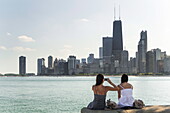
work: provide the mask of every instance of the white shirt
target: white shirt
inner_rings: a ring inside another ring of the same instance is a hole
[[[119,100],[118,105],[122,107],[129,106],[133,106],[134,99],[133,96],[133,89],[131,88],[124,89],[120,84],[121,89],[122,87],[121,94],[121,98],[119,98]]]

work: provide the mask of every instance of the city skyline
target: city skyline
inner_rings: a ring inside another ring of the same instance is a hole
[[[166,55],[166,51],[162,52],[160,48],[150,50],[149,52],[147,49],[148,46],[147,39],[148,41],[147,32],[142,30],[140,34],[140,38],[139,42],[137,46],[138,50],[135,57],[130,57],[129,59],[129,53],[127,50],[123,50],[123,44],[122,23],[119,17],[119,20],[114,20],[113,23],[113,36],[111,37],[103,37],[102,44],[103,43],[102,47],[99,47],[99,58],[95,58],[94,54],[90,53],[86,63],[86,58],[82,58],[80,63],[80,59],[76,59],[76,56],[70,55],[68,59],[67,60],[54,58],[56,59],[53,63],[53,59],[52,55],[48,56],[48,66],[45,65],[45,58],[41,58],[37,59],[37,75],[40,76],[46,76],[77,75],[84,75],[100,73],[109,74],[119,74],[123,73],[136,74],[143,75],[150,74],[154,74],[158,75],[162,74],[166,74],[170,72],[170,67],[168,63],[169,61],[170,63],[170,56]],[[26,73],[26,57],[20,55],[19,60],[19,75],[35,75],[35,73]]]
[[[6,73],[10,72],[14,73],[18,73],[18,67],[15,65],[18,65],[18,57],[22,55],[27,57],[27,72],[36,72],[36,62],[37,58],[47,58],[50,54],[54,57],[60,58],[67,59],[69,55],[74,55],[79,58],[87,58],[90,53],[94,53],[95,57],[99,57],[98,48],[102,46],[102,37],[112,36],[112,23],[114,19],[113,5],[115,2],[121,6],[121,19],[123,23],[123,38],[124,48],[129,51],[130,55],[128,56],[135,56],[135,52],[137,51],[137,44],[140,37],[140,33],[143,29],[148,31],[148,50],[155,48],[159,48],[165,51],[169,54],[169,47],[166,46],[166,44],[160,44],[160,42],[165,43],[168,41],[170,36],[168,32],[170,31],[168,27],[169,25],[168,21],[170,17],[168,16],[167,9],[170,4],[167,0],[164,0],[165,3],[159,4],[160,0],[156,2],[152,1],[147,2],[143,1],[138,3],[133,0],[127,3],[131,6],[131,2],[132,3],[136,4],[137,10],[140,15],[136,12],[132,13],[135,7],[128,8],[126,5],[126,2],[122,2],[117,0],[104,2],[103,1],[83,2],[85,6],[81,8],[82,4],[76,0],[72,0],[74,1],[70,6],[61,2],[61,7],[59,7],[62,11],[61,12],[54,8],[57,3],[50,1],[49,2],[49,6],[44,5],[48,2],[41,2],[40,7],[36,8],[38,2],[29,1],[25,2],[21,2],[19,0],[13,2],[6,0],[8,1],[1,1],[1,9],[0,36],[0,63],[5,65],[0,67],[0,73]],[[22,5],[23,12],[16,8],[20,5]],[[105,8],[101,6],[105,3],[109,7]],[[65,5],[69,8],[62,10],[63,5]],[[98,3],[92,11],[93,5],[96,2]],[[162,7],[160,12],[156,6]],[[71,13],[75,12],[77,13],[75,15],[71,15]],[[91,12],[86,7],[90,4],[89,8]],[[57,15],[62,12],[63,12],[61,16]],[[9,9],[10,5],[15,5]],[[30,5],[34,5],[30,7],[25,7]],[[48,10],[42,10],[43,7]],[[58,29],[58,22],[62,22],[60,23]],[[80,12],[76,10],[84,11],[85,12]],[[65,21],[61,20],[65,17]],[[162,40],[164,36],[166,40]],[[44,29],[39,28],[44,26]],[[47,16],[49,18],[42,18]],[[75,29],[71,30],[73,26]],[[36,16],[37,13],[40,16]],[[158,25],[159,22],[162,25]],[[18,1],[20,3],[17,5]],[[51,15],[56,14],[56,16]],[[51,5],[54,3],[55,5]],[[118,8],[116,4],[117,10]],[[52,6],[52,8],[48,7]],[[10,17],[14,16],[14,18]],[[40,18],[40,22],[38,21]]]

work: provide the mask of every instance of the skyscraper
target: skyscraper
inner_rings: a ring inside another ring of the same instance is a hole
[[[115,20],[113,23],[113,33],[112,48],[112,54],[114,57],[114,59],[119,61],[120,63],[121,57],[121,53],[123,50],[123,44],[122,29],[122,24],[121,20]]]
[[[103,58],[103,47],[99,47],[99,58]]]
[[[82,58],[81,61],[82,64],[86,64],[86,58]]]
[[[149,73],[155,73],[155,65],[156,67],[155,62],[156,64],[155,59],[155,54],[153,50],[149,51],[146,53],[146,72]]]
[[[41,75],[45,74],[46,69],[45,64],[45,59],[43,58],[39,58],[37,61],[37,75]]]
[[[137,71],[136,62],[136,58],[132,58],[131,56],[129,63],[129,73],[135,73],[136,75]]]
[[[100,62],[102,62],[102,66],[104,69],[104,73],[110,73],[111,58],[112,54],[112,42],[113,38],[111,37],[106,36],[108,37],[103,37],[102,43],[103,45],[103,60]]]
[[[78,59],[76,59],[76,68],[80,68],[80,60]]]
[[[90,53],[88,59],[87,57],[87,61],[90,65],[90,63],[93,63],[94,59],[94,54],[91,53],[91,55]]]
[[[140,40],[138,44],[138,72],[141,73],[145,73],[146,71],[146,59],[147,45],[147,31],[142,31],[140,34]]]
[[[53,58],[54,57],[50,56],[48,58],[48,67],[50,70],[53,66]]]
[[[68,61],[68,71],[69,75],[74,75],[76,70],[76,56],[69,56]]]
[[[45,59],[43,58],[39,58],[37,61],[37,75],[45,74],[45,69],[44,71],[45,67]]]
[[[152,50],[147,52],[146,57],[146,70],[149,74],[149,72],[152,73],[150,72],[155,73],[163,72],[163,71],[162,67],[163,69],[162,63],[163,65],[163,61],[161,57],[162,52],[161,51],[158,47],[157,49],[152,49]]]
[[[157,73],[158,73],[158,66],[156,65],[158,65],[157,61],[160,60],[161,60],[161,51],[158,47],[157,49],[153,49],[155,57],[154,61],[155,63],[154,68],[154,72]]]
[[[41,58],[42,59],[38,59],[37,62],[37,75],[40,75],[42,72],[43,59]]]
[[[121,57],[120,67],[127,68],[128,67],[128,63],[129,55],[127,50],[124,50],[123,52],[122,50]]]
[[[55,75],[59,74],[58,65],[58,60],[57,57],[54,61],[54,73]]]
[[[120,66],[119,66],[121,74],[122,73],[128,73],[129,72],[128,67],[128,62],[129,64],[128,58],[129,60],[129,55],[127,50],[125,50],[121,52]]]
[[[107,73],[114,73],[116,72],[116,68],[119,68],[121,60],[121,54],[123,50],[123,45],[122,28],[122,23],[120,19],[120,18],[119,16],[119,20],[114,20],[113,23],[113,36],[111,37],[103,37],[103,60],[104,72]]]
[[[112,39],[114,38],[110,37],[103,37],[103,58],[106,57],[110,57],[112,54]]]
[[[19,74],[21,75],[25,75],[26,73],[26,57],[22,56],[20,56],[19,59]]]
[[[59,74],[58,72],[59,75],[64,75],[68,74],[68,64],[65,60],[61,59],[59,59],[58,62],[58,70]]]
[[[164,69],[165,74],[166,73],[170,73],[170,56],[166,56],[164,59],[163,64],[164,62],[164,67],[163,65]]]

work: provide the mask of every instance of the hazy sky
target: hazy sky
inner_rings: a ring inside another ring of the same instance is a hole
[[[170,12],[170,0],[0,0],[0,73],[18,73],[18,58],[21,54],[27,57],[27,72],[32,72],[36,73],[37,67],[37,58],[41,58],[44,57],[47,62],[47,58],[50,54],[55,58],[62,58],[67,59],[69,55],[74,55],[78,58],[87,58],[89,53],[94,53],[96,58],[99,56],[99,47],[102,46],[102,37],[107,36],[112,36],[112,25],[114,17],[114,3],[117,10],[116,9],[117,20],[118,18],[118,10],[120,4],[121,10],[121,17],[123,28],[123,36],[124,48],[129,51],[130,56],[134,57],[137,50],[137,45],[140,38],[140,33],[143,29],[148,31],[148,50],[156,48],[160,48],[162,51],[166,51],[170,56]]]

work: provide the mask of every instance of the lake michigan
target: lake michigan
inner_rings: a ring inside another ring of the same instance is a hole
[[[80,113],[81,108],[86,107],[93,99],[93,93],[90,87],[95,84],[95,77],[49,77],[45,76],[43,77],[0,77],[0,113]],[[170,95],[169,91],[170,85],[170,77],[142,77],[130,76],[129,81],[134,87],[133,95],[135,99],[142,99],[146,105],[170,105]],[[116,102],[118,102],[117,96],[117,92],[108,92],[107,99],[110,99]],[[117,85],[120,83],[120,77],[108,77]],[[108,83],[104,83],[104,85],[109,85]]]

